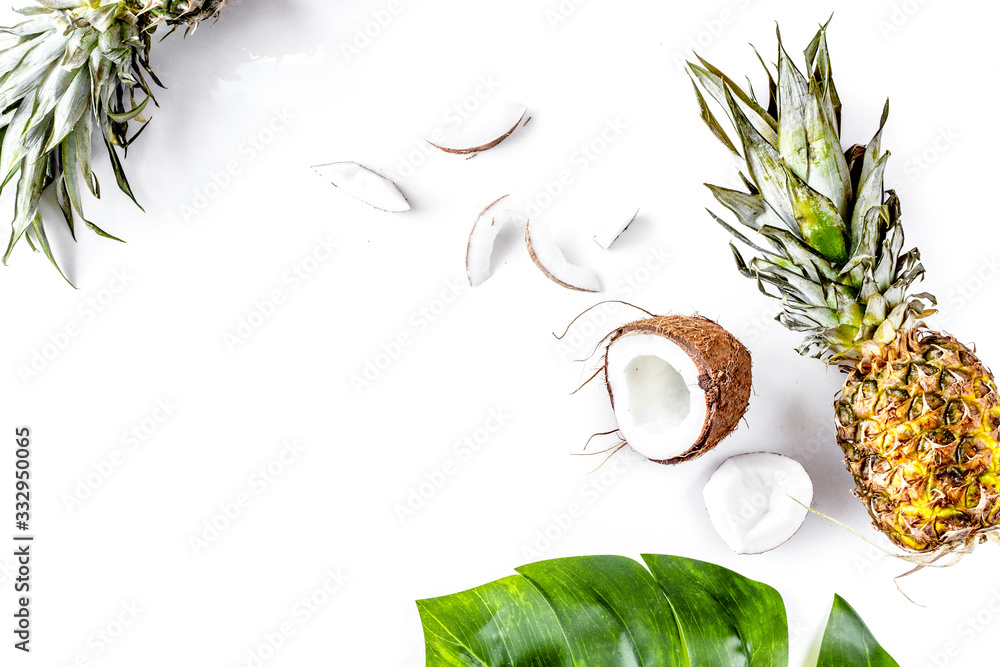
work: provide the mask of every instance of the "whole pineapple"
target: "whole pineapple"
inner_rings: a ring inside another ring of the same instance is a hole
[[[808,69],[803,76],[779,42],[776,79],[768,69],[768,94],[759,100],[750,87],[745,91],[705,60],[688,63],[704,122],[736,157],[747,192],[708,185],[716,199],[748,230],[743,233],[714,216],[737,240],[757,253],[749,262],[731,245],[740,272],[756,280],[763,293],[782,299],[781,324],[807,335],[798,352],[839,365],[848,375],[835,404],[837,438],[856,483],[856,494],[864,501],[876,527],[900,547],[932,559],[948,553],[960,553],[997,534],[1000,523],[1000,400],[992,375],[969,348],[946,334],[930,331],[921,321],[933,312],[934,297],[909,291],[924,272],[916,248],[904,252],[899,200],[882,186],[888,153],[881,150],[880,139],[889,108],[887,103],[878,132],[867,146],[853,146],[844,152],[840,143],[841,104],[833,80],[824,25],[804,51]],[[719,104],[731,121],[737,142],[712,114],[706,97]]]
[[[228,0],[39,0],[39,5],[17,10],[26,17],[20,24],[0,30],[7,37],[0,52],[0,189],[16,179],[15,213],[10,241],[3,258],[5,264],[17,242],[24,237],[33,248],[36,242],[58,269],[48,242],[39,206],[43,193],[51,188],[72,233],[77,218],[100,235],[114,239],[84,217],[82,206],[83,187],[99,198],[101,189],[90,164],[92,138],[96,128],[107,149],[119,188],[134,200],[117,149],[126,149],[142,130],[128,136],[131,121],[144,122],[141,115],[152,97],[149,81],[159,84],[150,67],[149,56],[153,34],[159,25],[196,27],[199,22],[215,16]]]

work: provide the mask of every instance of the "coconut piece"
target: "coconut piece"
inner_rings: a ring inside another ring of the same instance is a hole
[[[474,224],[468,240],[466,261],[467,273],[471,286],[475,287],[483,283],[492,275],[491,264],[491,258],[496,240],[502,228],[508,220],[508,217],[497,217],[496,206],[509,195],[503,195],[484,208],[478,216]]]
[[[704,317],[660,316],[624,325],[613,333],[606,348],[604,369],[607,389],[622,438],[637,452],[658,463],[673,464],[693,459],[712,449],[735,429],[747,408],[751,386],[751,358],[745,347],[723,327]]]
[[[633,215],[626,221],[617,221],[613,223],[602,226],[594,237],[595,242],[604,249],[607,250],[634,221],[640,211],[637,209]]]
[[[337,162],[329,164],[314,166],[315,171],[335,186],[363,202],[375,208],[389,212],[400,212],[409,210],[410,206],[406,198],[400,191],[394,182],[371,170],[355,162]]]
[[[738,554],[754,554],[766,552],[780,546],[793,536],[803,524],[813,497],[813,486],[809,475],[800,463],[780,454],[760,452],[730,457],[716,470],[704,488],[704,500],[712,524],[729,547]]]
[[[511,135],[520,124],[526,113],[526,107],[519,105],[503,105],[486,113],[481,123],[474,125],[464,124],[446,133],[435,141],[428,140],[429,144],[445,152],[464,155],[478,153],[494,147]]]
[[[579,291],[590,292],[599,292],[601,288],[599,277],[593,270],[570,263],[565,257],[553,238],[547,225],[534,229],[528,220],[526,224],[525,241],[530,257],[535,264],[549,279],[566,288]]]

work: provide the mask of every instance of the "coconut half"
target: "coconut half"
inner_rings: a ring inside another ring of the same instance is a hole
[[[476,124],[464,123],[458,127],[447,131],[435,141],[427,140],[429,144],[447,153],[467,155],[484,151],[494,147],[510,136],[521,123],[526,113],[526,107],[520,105],[506,104],[491,108],[480,115]]]
[[[661,316],[628,324],[615,331],[606,348],[604,368],[607,388],[622,438],[637,452],[656,462],[673,464],[696,458],[714,447],[734,430],[747,409],[751,385],[751,358],[745,347],[724,328],[705,317]]]
[[[392,181],[369,169],[355,162],[337,162],[329,164],[313,166],[315,171],[335,186],[372,207],[389,212],[400,212],[409,210],[410,206],[406,198]]]
[[[716,470],[704,488],[704,500],[712,524],[729,547],[738,554],[758,554],[774,549],[789,540],[803,524],[813,497],[812,481],[803,466],[793,459],[775,453],[750,453],[729,458]]]
[[[570,263],[555,242],[548,227],[544,225],[532,226],[529,220],[526,224],[525,241],[530,256],[535,265],[552,281],[569,289],[587,292],[599,292],[602,286],[596,271]]]
[[[492,274],[491,259],[497,237],[502,229],[511,219],[510,212],[501,210],[499,204],[509,195],[503,195],[484,208],[477,218],[474,224],[468,240],[466,261],[467,273],[471,286],[475,287],[486,281]]]
[[[619,220],[601,227],[595,235],[594,239],[597,244],[607,251],[611,246],[632,223],[638,215],[639,211],[637,209],[632,216],[626,220]]]

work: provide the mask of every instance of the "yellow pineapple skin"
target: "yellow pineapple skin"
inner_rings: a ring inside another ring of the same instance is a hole
[[[891,344],[865,343],[863,360],[851,370],[835,405],[838,441],[846,456],[845,462],[856,482],[855,494],[865,502],[876,528],[905,550],[932,555],[972,546],[982,541],[1000,525],[1000,399],[993,376],[972,351],[951,336],[919,328],[899,332]]]

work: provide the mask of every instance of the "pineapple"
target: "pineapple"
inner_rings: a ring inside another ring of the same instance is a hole
[[[784,50],[779,33],[776,75],[763,63],[769,80],[766,99],[742,88],[702,58],[688,63],[703,121],[736,158],[746,191],[708,185],[715,198],[735,216],[745,232],[712,215],[736,240],[755,254],[749,259],[731,242],[738,271],[756,281],[761,291],[782,300],[781,324],[806,336],[798,352],[841,366],[848,376],[835,402],[836,436],[856,485],[855,494],[864,502],[878,531],[925,563],[947,554],[961,555],[988,538],[997,539],[1000,515],[1000,397],[992,375],[969,348],[949,335],[929,330],[922,320],[933,313],[934,297],[911,289],[924,273],[916,248],[905,251],[898,197],[882,185],[888,154],[879,145],[889,109],[887,102],[878,131],[867,145],[842,149],[840,142],[841,103],[833,79],[824,24],[804,52],[808,70],[803,74]],[[722,126],[709,107],[710,98],[726,112],[735,134]]]
[[[7,37],[0,52],[0,164],[2,188],[16,178],[15,213],[10,241],[3,258],[5,264],[18,241],[25,237],[30,245],[38,244],[56,268],[39,207],[44,192],[51,189],[74,238],[74,221],[81,220],[96,233],[117,240],[85,218],[81,207],[84,187],[99,198],[101,189],[89,162],[95,128],[106,146],[119,189],[135,200],[123,170],[119,148],[124,152],[146,125],[129,137],[130,122],[145,123],[142,114],[152,97],[149,81],[160,84],[150,68],[149,55],[154,30],[162,23],[194,29],[199,22],[215,16],[228,0],[49,0],[19,10],[26,20],[0,31]]]

